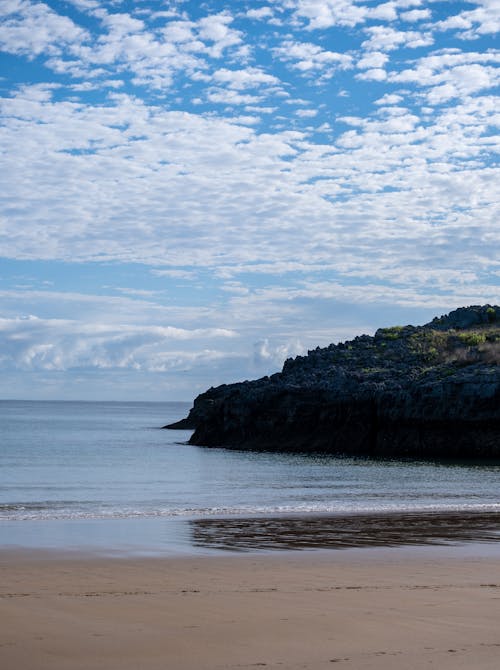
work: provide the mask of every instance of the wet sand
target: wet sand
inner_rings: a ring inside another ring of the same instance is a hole
[[[475,545],[464,553],[460,547],[355,550],[167,558],[106,558],[93,555],[3,550],[0,554],[0,668],[7,670],[204,670],[252,668],[308,669],[343,668],[355,670],[409,670],[422,668],[491,670],[500,668],[500,563],[497,552],[488,556],[487,545]]]
[[[255,550],[342,549],[380,547],[459,545],[484,542],[492,543],[500,541],[500,511],[472,511],[434,511],[340,514],[261,517],[235,517],[195,519],[189,522],[191,541],[194,547],[216,550],[244,551]]]

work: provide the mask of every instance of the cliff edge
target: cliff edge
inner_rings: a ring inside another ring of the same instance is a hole
[[[194,428],[190,444],[241,449],[330,453],[395,457],[481,459],[500,459],[500,306],[483,305],[460,308],[423,326],[397,326],[379,329],[374,336],[362,335],[350,341],[314,350],[285,362],[282,372],[261,379],[212,388],[197,397],[187,418],[165,428]]]

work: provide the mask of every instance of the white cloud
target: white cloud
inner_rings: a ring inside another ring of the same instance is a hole
[[[399,9],[407,9],[411,7],[419,7],[423,4],[423,0],[395,0],[395,3]]]
[[[312,118],[316,116],[317,116],[318,112],[317,110],[305,109],[300,109],[295,112],[297,116],[304,118]]]
[[[466,39],[474,39],[482,35],[491,35],[500,31],[500,3],[496,0],[474,0],[472,4],[478,5],[475,9],[470,9],[464,10],[435,24],[435,29],[446,31],[448,30],[457,31],[460,36]]]
[[[305,73],[316,70],[329,70],[337,68],[343,69],[351,66],[352,61],[352,57],[347,54],[334,52],[326,50],[315,44],[307,42],[296,42],[287,40],[280,46],[273,49],[276,56],[281,60],[291,63],[293,68]]]
[[[383,81],[387,78],[387,74],[385,70],[381,68],[374,68],[365,71],[357,75],[356,74],[356,78],[364,80]]]
[[[241,94],[236,91],[220,88],[215,88],[207,92],[207,99],[211,102],[232,105],[242,105],[255,104],[261,101],[262,97],[250,94]]]
[[[154,275],[160,277],[169,277],[183,279],[190,279],[196,276],[194,271],[189,270],[175,269],[154,269],[150,271]]]
[[[260,114],[274,114],[275,111],[276,113],[277,108],[275,107],[266,106],[258,105],[248,105],[246,106],[245,107],[245,111],[250,112],[254,112]]]
[[[363,22],[368,11],[367,8],[356,3],[355,0],[294,0],[290,4],[294,5],[296,17],[306,20],[308,29],[325,29],[336,25],[341,26],[347,26],[351,27]]]
[[[170,21],[160,30],[163,37],[167,42],[171,42],[177,44],[187,44],[189,49],[195,51],[203,50],[203,43],[196,38],[195,33],[196,23],[186,20],[181,21]]]
[[[499,70],[493,65],[500,61],[500,54],[491,52],[486,54],[472,53],[445,53],[425,57],[419,60],[415,67],[391,75],[391,81],[409,83],[414,83],[419,86],[427,88],[426,95],[430,104],[440,104],[458,97],[464,97],[482,90],[495,87],[500,80]]]
[[[265,6],[255,9],[251,9],[246,12],[246,15],[248,18],[260,20],[272,17],[274,13],[272,8],[269,6]]]
[[[368,50],[381,51],[391,51],[402,47],[411,48],[415,48],[432,45],[435,38],[429,33],[422,33],[414,31],[399,31],[389,26],[380,26],[371,26],[364,29],[364,32],[370,36],[369,39],[363,42],[362,47]]]
[[[100,15],[102,12],[102,2],[99,0],[67,0],[68,4],[72,5],[82,12],[88,13],[92,15],[95,14]]]
[[[447,295],[443,302],[443,297],[436,294],[432,285],[427,286],[427,290],[421,290],[420,294],[409,295],[407,287],[388,286],[384,284],[366,283],[351,286],[344,283],[330,282],[305,282],[302,287],[292,290],[277,288],[264,290],[252,300],[245,299],[249,309],[258,310],[259,306],[266,305],[274,301],[276,305],[283,301],[323,301],[328,304],[328,300],[352,305],[383,304],[418,307],[426,307],[437,310],[442,304],[458,306],[465,304],[478,304],[488,302],[491,298],[497,305],[500,294],[498,289],[492,293],[485,292],[481,287],[467,288],[461,284],[456,292],[455,296],[451,293]]]
[[[284,343],[273,346],[267,338],[255,342],[254,347],[254,362],[256,366],[260,366],[264,365],[267,367],[270,363],[278,369],[282,366],[283,362],[288,358],[297,356],[306,353],[305,349],[300,340],[296,338]]]
[[[396,105],[403,101],[403,97],[398,94],[386,94],[374,102],[375,105]]]
[[[265,72],[261,68],[249,67],[248,68],[236,70],[230,70],[226,68],[222,68],[215,71],[212,76],[212,80],[218,83],[227,85],[231,88],[240,90],[242,89],[259,87],[263,85],[268,86],[278,85],[280,82],[278,78]]]
[[[423,20],[429,20],[431,17],[431,13],[430,9],[416,9],[400,13],[400,18],[406,21],[411,22],[417,22]]]
[[[3,10],[5,18],[0,27],[0,46],[5,50],[17,54],[25,54],[31,57],[41,54],[47,57],[46,64],[56,72],[78,78],[103,77],[110,71],[128,71],[132,73],[136,84],[162,89],[171,87],[176,73],[193,74],[206,68],[205,58],[222,58],[230,49],[239,47],[241,56],[246,47],[242,46],[241,32],[232,28],[233,17],[226,12],[204,16],[197,21],[182,20],[166,21],[163,27],[151,28],[142,20],[125,13],[112,13],[106,10],[93,11],[100,22],[100,32],[91,36],[87,31],[74,24],[69,18],[59,15],[44,4],[20,0],[8,4]]]
[[[113,287],[105,286],[102,288],[107,289],[111,288],[115,291],[121,294],[133,297],[138,297],[151,298],[162,293],[161,291],[142,289],[138,289],[130,287]]]
[[[376,51],[371,52],[367,52],[360,58],[356,64],[358,68],[362,69],[381,68],[386,64],[389,59],[389,57],[384,53]]]
[[[122,38],[130,34],[141,32],[144,30],[145,26],[144,21],[136,19],[125,13],[119,13],[109,14],[107,13],[103,15],[102,22],[103,26],[105,27],[118,38]]]
[[[239,114],[238,116],[234,116],[232,119],[233,122],[239,125],[250,126],[258,125],[261,121],[260,116]]]
[[[241,284],[241,282],[233,281],[226,281],[221,288],[223,291],[237,295],[247,295],[250,293],[249,289]]]
[[[396,2],[390,2],[381,3],[367,10],[367,18],[372,19],[376,19],[388,21],[394,21],[399,17],[396,10],[397,6]]]
[[[225,50],[232,46],[239,45],[243,39],[240,32],[229,27],[233,21],[233,17],[225,12],[220,13],[207,16],[199,20],[197,25],[199,37],[203,40],[207,40],[212,43],[208,50],[209,54],[213,57],[221,57]]]
[[[7,369],[12,367],[27,370],[65,370],[79,368],[126,368],[138,370],[157,370],[159,365],[167,365],[176,355],[172,350],[171,342],[182,341],[212,341],[235,337],[235,332],[221,329],[195,329],[191,331],[174,327],[144,326],[132,326],[124,324],[90,323],[78,321],[57,319],[42,319],[31,316],[27,318],[0,319],[0,338],[3,355],[0,366]]]
[[[27,0],[13,0],[3,3],[0,7],[0,48],[10,53],[27,55],[33,57],[43,53],[52,54],[59,54],[64,46],[83,43],[89,36],[87,32],[73,23],[69,18],[58,14],[43,3],[32,3]]]

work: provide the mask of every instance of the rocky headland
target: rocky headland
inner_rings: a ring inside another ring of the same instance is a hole
[[[309,351],[307,355],[286,360],[281,373],[259,379],[212,388],[197,397],[187,418],[165,427],[194,429],[190,444],[254,450],[312,452],[391,457],[472,459],[500,458],[500,306],[483,305],[460,308],[423,326],[396,326],[379,329],[374,336],[362,335],[350,341]]]

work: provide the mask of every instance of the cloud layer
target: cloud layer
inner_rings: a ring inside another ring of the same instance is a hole
[[[167,374],[186,389],[200,383],[274,371],[287,355],[402,317],[418,319],[460,304],[500,301],[498,214],[498,52],[496,48],[500,3],[496,0],[446,4],[413,0],[367,3],[344,0],[277,0],[248,9],[247,3],[144,2],[139,4],[75,0],[66,4],[8,0],[0,8],[0,46],[9,76],[4,82],[1,103],[2,175],[0,247],[6,270],[1,272],[0,334],[3,344],[0,366],[15,373],[85,370]],[[202,382],[196,382],[196,367],[205,370]],[[190,386],[180,378],[192,369]]]

